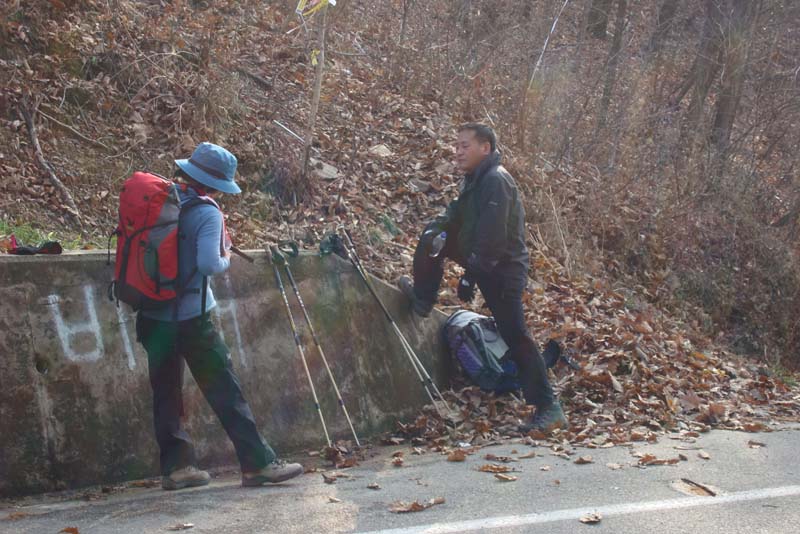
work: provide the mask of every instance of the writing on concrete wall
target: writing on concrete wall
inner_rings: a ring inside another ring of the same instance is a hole
[[[58,294],[50,294],[47,299],[63,355],[69,360],[75,362],[94,362],[100,360],[106,353],[101,326],[98,317],[98,310],[94,295],[94,287],[86,284],[83,288],[83,307],[86,313],[82,315],[85,319],[66,319],[61,298]],[[234,335],[233,343],[240,362],[243,366],[247,366],[247,358],[244,348],[238,319],[237,304],[234,299],[217,300],[217,305],[212,311],[215,317],[219,333],[224,338],[223,323],[229,325]],[[109,302],[104,302],[105,307],[114,306],[122,349],[125,354],[128,369],[133,370],[136,366],[135,350],[129,328],[135,321],[135,317],[126,307],[116,306]],[[231,284],[227,275],[222,279],[230,292]],[[80,307],[80,303],[71,302],[70,306]],[[78,338],[81,343],[75,343]]]
[[[88,321],[74,321],[69,323],[65,320],[59,303],[61,299],[58,295],[49,295],[48,301],[55,323],[58,337],[61,343],[63,354],[72,361],[85,362],[98,361],[103,355],[103,346],[100,328],[97,318],[94,298],[91,286],[84,286],[84,295],[88,316]],[[73,349],[72,340],[79,335],[95,336],[94,348],[90,351]]]
[[[115,306],[117,315],[120,333],[123,344],[123,348],[127,357],[128,368],[132,370],[136,367],[136,363],[133,349],[129,334],[128,335],[127,323],[132,322],[136,319],[124,311],[122,306]]]
[[[238,353],[240,364],[245,367],[247,366],[247,360],[243,345],[242,339],[240,331],[237,313],[237,305],[235,299],[230,299],[223,301],[217,299],[217,305],[215,309],[215,313],[217,320],[218,330],[222,338],[226,343],[222,321],[223,316],[228,316],[234,331],[235,341],[235,347]],[[228,294],[233,294],[230,279],[226,274],[223,279],[228,290]]]

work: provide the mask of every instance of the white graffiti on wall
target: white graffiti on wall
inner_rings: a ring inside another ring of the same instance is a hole
[[[122,306],[115,306],[117,315],[119,322],[120,332],[123,344],[123,347],[127,356],[128,367],[131,371],[136,367],[136,363],[132,346],[126,325],[130,318],[123,310]]]
[[[101,330],[97,318],[94,298],[91,286],[85,286],[84,291],[86,307],[89,317],[88,321],[74,322],[68,325],[64,319],[59,304],[61,298],[57,295],[49,295],[48,300],[53,316],[58,336],[65,356],[72,361],[82,361],[91,362],[99,360],[103,355]],[[79,334],[85,335],[90,334],[94,335],[95,342],[93,350],[79,352],[73,349],[72,340]]]
[[[94,362],[100,360],[105,354],[102,332],[100,325],[92,286],[88,285],[83,287],[85,309],[88,316],[88,320],[68,320],[62,311],[62,298],[56,294],[48,295],[47,300],[64,356],[73,362]],[[228,299],[223,302],[219,301],[213,311],[217,324],[221,324],[224,315],[232,327],[235,337],[235,346],[238,353],[240,362],[243,366],[247,366],[247,359],[243,344],[238,318],[237,305],[235,299]],[[117,322],[123,349],[127,358],[127,366],[132,371],[136,366],[135,352],[127,326],[133,318],[121,307],[116,307]],[[229,292],[231,288],[230,281],[226,275],[224,280]],[[223,329],[219,328],[220,335],[224,338]],[[80,337],[80,343],[74,342]]]
[[[247,367],[247,360],[242,341],[237,314],[237,307],[235,299],[229,299],[224,302],[217,300],[216,312],[217,322],[220,326],[218,330],[224,342],[225,340],[224,332],[221,325],[223,314],[229,314],[235,335],[236,347],[241,365]],[[229,294],[233,294],[231,283],[227,273],[223,279],[227,287]]]

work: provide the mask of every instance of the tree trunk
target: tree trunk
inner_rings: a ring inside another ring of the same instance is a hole
[[[416,2],[416,0],[403,0],[403,8],[401,25],[399,37],[398,44],[401,48],[403,45],[405,40],[405,36],[407,29],[408,16],[409,16],[411,10]]]
[[[47,175],[51,183],[60,194],[61,198],[65,205],[66,210],[83,233],[84,231],[81,215],[75,203],[69,190],[56,175],[54,169],[45,158],[39,142],[35,125],[35,119],[38,107],[40,103],[40,97],[37,97],[31,105],[27,95],[23,95],[22,103],[19,107],[19,113],[26,123],[28,129],[30,141],[38,164]]]
[[[759,2],[751,0],[732,0],[726,12],[727,20],[725,36],[722,49],[723,66],[720,90],[715,105],[714,120],[711,130],[711,143],[721,155],[727,150],[746,75],[752,26],[759,10]]]
[[[613,0],[591,0],[591,4],[589,10],[587,26],[587,30],[596,38],[601,39],[605,39],[606,35],[609,17],[609,12],[612,6]]]
[[[295,13],[295,8],[298,2],[294,0],[286,0],[279,4],[278,11],[284,15],[279,31],[281,35],[285,34],[289,27],[292,21],[296,20]]]
[[[719,4],[728,0],[706,0],[706,16],[699,50],[695,58],[686,89],[693,89],[690,104],[686,114],[688,128],[692,131],[696,130],[702,117],[705,100],[721,66],[723,12]],[[686,91],[677,99],[676,104],[682,99]]]
[[[528,119],[528,108],[530,93],[534,86],[535,77],[541,64],[543,58],[548,46],[551,37],[555,30],[559,20],[564,10],[569,2],[569,0],[565,0],[564,3],[555,18],[536,62],[532,67],[530,78],[525,87],[521,101],[521,112],[519,115],[520,124],[518,138],[518,145],[521,151],[525,151],[525,138]]]
[[[404,94],[408,84],[408,76],[406,70],[402,67],[405,65],[407,54],[404,47],[408,25],[408,18],[417,0],[402,0],[402,16],[399,35],[391,57],[388,71],[392,81],[397,84],[402,81]]]
[[[606,72],[603,90],[595,133],[595,140],[605,127],[612,94],[616,83],[617,67],[618,67],[622,44],[622,40],[627,12],[627,0],[617,0],[617,10],[613,40],[606,63]]]
[[[306,135],[303,159],[302,174],[304,179],[308,179],[308,173],[310,153],[313,142],[317,115],[319,106],[322,80],[324,73],[326,42],[326,32],[328,7],[324,6],[320,14],[321,18],[321,23],[319,41],[319,53],[317,56],[317,60],[311,110],[309,119],[308,128]]]
[[[659,52],[669,31],[673,25],[676,13],[681,0],[664,0],[660,7],[657,18],[656,27],[648,43],[647,50],[648,54],[653,54]]]

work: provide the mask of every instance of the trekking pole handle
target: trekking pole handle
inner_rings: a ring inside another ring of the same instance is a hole
[[[286,262],[285,256],[278,246],[274,245],[268,245],[268,251],[270,254],[270,260],[273,265],[278,265],[283,266]]]
[[[247,254],[240,249],[234,245],[232,245],[229,250],[233,253],[239,256],[247,261],[251,263],[255,263],[255,258]]]
[[[277,248],[285,255],[291,257],[297,257],[299,254],[299,248],[298,244],[294,241],[290,240],[283,240],[278,243]]]

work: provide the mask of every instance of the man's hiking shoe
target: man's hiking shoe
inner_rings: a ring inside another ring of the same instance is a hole
[[[414,290],[413,282],[409,276],[401,276],[398,282],[399,287],[402,292],[409,300],[411,302],[414,313],[422,317],[429,317],[433,308],[433,304],[425,302],[418,298]]]
[[[208,472],[195,468],[197,467],[189,466],[175,471],[173,471],[170,475],[162,477],[162,488],[165,490],[175,490],[182,489],[187,487],[204,486],[209,484],[210,478]]]
[[[301,475],[304,470],[301,464],[295,463],[288,463],[282,460],[276,460],[256,472],[242,472],[242,485],[247,487],[260,486],[266,483],[279,483]]]
[[[568,427],[568,423],[559,401],[555,401],[547,407],[538,408],[531,422],[519,426],[519,431],[526,434],[532,431],[539,431],[547,434],[554,430]]]

